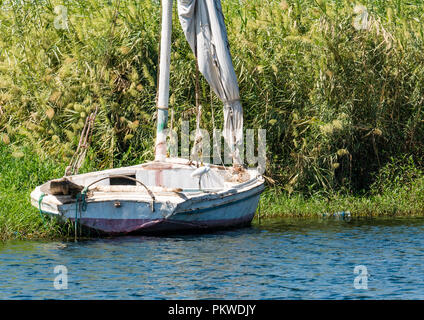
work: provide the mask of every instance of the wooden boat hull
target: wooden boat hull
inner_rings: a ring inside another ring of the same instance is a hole
[[[49,195],[44,197],[42,202],[38,202],[42,193],[39,186],[31,193],[32,205],[39,206],[44,213],[58,217],[63,221],[69,220],[79,225],[103,234],[118,235],[134,233],[152,233],[175,232],[193,230],[206,230],[222,228],[245,226],[250,224],[256,211],[261,193],[264,189],[263,177],[251,175],[253,178],[243,183],[236,183],[221,189],[213,191],[199,190],[183,190],[179,192],[154,192],[156,198],[154,202],[140,188],[135,192],[116,191],[112,192],[99,191],[86,199],[84,210],[81,210],[81,203],[69,198],[65,201],[57,196]]]
[[[229,199],[225,199],[225,203],[209,206],[205,202],[203,208],[185,212],[178,212],[167,218],[163,217],[162,213],[149,218],[137,218],[137,211],[140,211],[140,203],[128,201],[121,202],[121,212],[117,213],[118,209],[114,208],[112,203],[103,203],[95,205],[89,204],[92,208],[86,209],[95,212],[92,217],[82,217],[77,221],[84,226],[102,233],[113,234],[172,232],[194,230],[202,230],[246,226],[250,224],[255,214],[259,199],[259,194],[250,197],[241,199],[233,199],[228,203]],[[74,222],[76,218],[69,218]]]

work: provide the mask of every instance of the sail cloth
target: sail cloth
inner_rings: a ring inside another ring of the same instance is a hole
[[[240,153],[243,145],[243,110],[240,102],[239,89],[236,76],[232,62],[222,8],[220,0],[178,0],[178,9],[179,19],[187,40],[191,48],[197,59],[199,70],[203,75],[215,93],[224,104],[224,123],[223,134],[225,142],[229,145],[233,158],[234,164],[242,164]]]

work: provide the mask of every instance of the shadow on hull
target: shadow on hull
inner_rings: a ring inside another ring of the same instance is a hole
[[[222,231],[246,228],[252,227],[251,226],[252,219],[248,221],[242,221],[236,224],[229,225],[225,226],[194,226],[188,227],[181,229],[176,230],[176,229],[159,228],[149,229],[141,229],[125,233],[121,233],[105,232],[82,225],[78,225],[77,230],[77,238],[82,240],[92,238],[102,238],[130,236],[155,236],[160,237],[165,236],[188,235],[192,235],[207,234]]]

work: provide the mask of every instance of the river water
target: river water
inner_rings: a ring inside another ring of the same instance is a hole
[[[163,237],[135,236],[95,239],[76,242],[44,241],[13,241],[0,244],[0,299],[238,299],[424,299],[424,219],[418,218],[355,220],[350,221],[281,219],[257,223],[248,228],[222,231],[206,234],[178,235]],[[61,269],[54,271],[57,265],[66,267]]]

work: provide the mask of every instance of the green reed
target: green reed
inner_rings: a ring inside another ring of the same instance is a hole
[[[418,167],[422,167],[424,132],[424,72],[423,37],[424,5],[421,1],[380,0],[360,2],[367,8],[368,18],[366,28],[355,28],[355,20],[363,23],[355,1],[294,0],[290,1],[223,0],[223,7],[234,64],[239,81],[246,128],[267,128],[267,175],[274,179],[277,187],[289,194],[295,193],[328,195],[335,192],[354,193],[369,191],[379,172],[390,160],[403,154],[412,156]],[[138,163],[153,158],[157,72],[160,29],[160,3],[154,0],[88,1],[0,1],[0,144],[12,146],[19,154],[29,147],[40,157],[49,157],[62,164],[67,164],[75,151],[86,117],[97,107],[99,112],[95,126],[92,148],[87,161],[93,168],[100,169]],[[175,112],[174,128],[179,128],[182,120],[190,120],[194,129],[194,100],[195,67],[192,55],[174,13],[170,104]],[[221,105],[215,96],[211,98],[207,84],[201,78],[202,127],[212,130],[211,115],[213,106],[218,128],[222,123]],[[57,5],[66,5],[68,29],[55,28],[55,22],[62,13]]]

